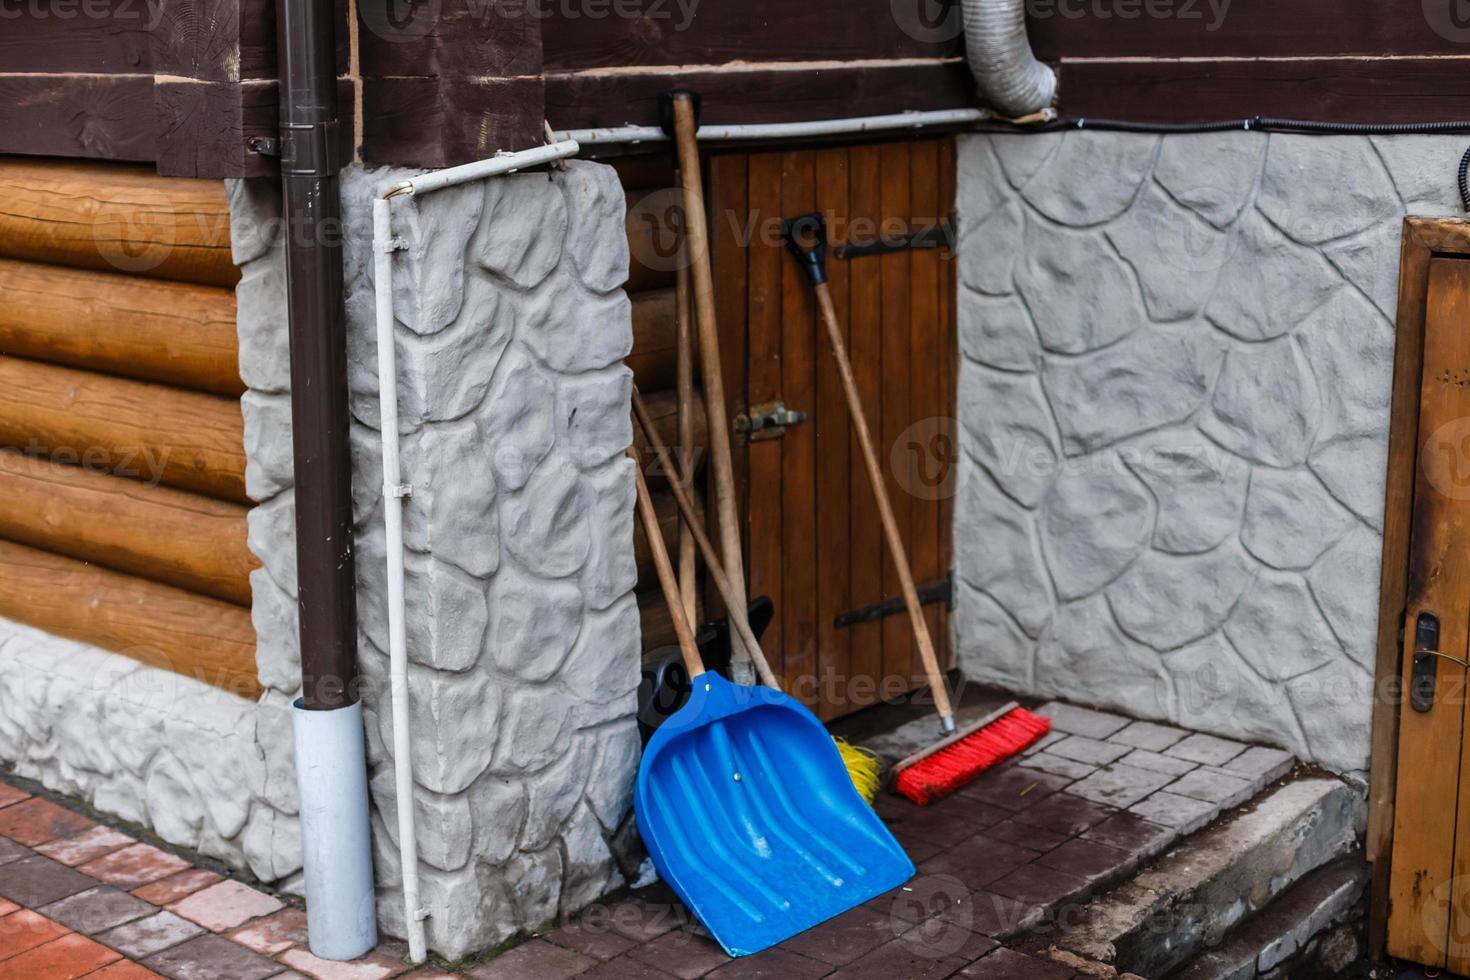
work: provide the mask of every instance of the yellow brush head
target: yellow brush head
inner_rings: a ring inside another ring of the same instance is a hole
[[[881,762],[878,756],[870,750],[852,744],[841,738],[833,738],[854,785],[865,801],[871,804],[875,799],[880,786]]]

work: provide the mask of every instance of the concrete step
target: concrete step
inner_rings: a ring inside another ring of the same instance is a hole
[[[1086,961],[1151,978],[1165,977],[1205,949],[1221,943],[1233,927],[1264,907],[1311,872],[1352,851],[1360,834],[1364,810],[1361,795],[1337,779],[1309,775],[1280,784],[1169,851],[1131,879],[1087,902],[1048,942],[1061,959]]]
[[[1334,976],[1361,955],[1357,926],[1351,921],[1359,917],[1368,880],[1368,868],[1359,855],[1350,855],[1315,870],[1282,893],[1264,909],[1237,927],[1220,946],[1202,953],[1175,975],[1174,980],[1270,980],[1292,972],[1297,975]]]

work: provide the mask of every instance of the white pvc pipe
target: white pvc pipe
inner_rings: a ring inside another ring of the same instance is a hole
[[[416,965],[426,959],[426,910],[421,904],[415,820],[404,584],[404,547],[402,523],[402,500],[412,489],[401,480],[399,448],[396,357],[392,287],[392,253],[404,245],[392,235],[390,197],[416,196],[465,182],[503,174],[569,157],[579,151],[576,141],[561,142],[427,174],[391,186],[373,201],[374,282],[388,600],[390,675],[396,803],[402,883],[410,961]]]
[[[696,139],[703,141],[776,140],[938,126],[971,124],[998,118],[993,111],[975,108],[903,112],[883,115],[779,123],[712,125],[701,125],[696,132]],[[665,141],[669,138],[658,126],[626,126],[568,130],[555,133],[555,138],[573,140],[585,145],[605,143],[631,143]]]
[[[332,710],[306,710],[299,698],[293,704],[293,729],[306,892],[310,898],[307,908],[309,944],[312,953],[323,960],[351,960],[369,953],[377,944],[374,885],[362,709],[360,702]]]

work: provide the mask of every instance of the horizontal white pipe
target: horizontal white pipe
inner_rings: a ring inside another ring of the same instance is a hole
[[[890,130],[976,123],[997,118],[995,113],[985,109],[963,108],[925,111],[909,111],[882,115],[780,123],[701,125],[696,132],[697,139],[704,141],[766,140],[824,136]],[[557,140],[572,140],[584,144],[653,142],[667,140],[666,134],[658,126],[623,126],[560,131],[554,134]]]
[[[387,198],[402,195],[421,195],[451,186],[545,164],[575,155],[579,149],[577,141],[558,137],[558,142],[513,153],[502,153],[487,159],[424,174],[390,186],[381,196]]]
[[[323,960],[352,960],[371,951],[377,944],[375,898],[364,743],[363,713],[361,702],[330,710],[306,710],[299,698],[293,704],[293,729],[299,801],[299,814],[306,890],[309,945],[312,953]]]

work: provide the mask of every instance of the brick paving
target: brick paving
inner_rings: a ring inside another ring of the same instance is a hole
[[[882,980],[964,978],[1064,980],[1078,976],[1070,966],[1035,958],[1004,945],[1055,917],[1061,907],[1105,887],[1286,773],[1294,763],[1288,753],[1058,703],[1039,709],[1052,717],[1055,731],[1039,744],[940,803],[922,809],[886,793],[874,805],[920,869],[910,883],[764,952],[731,961],[661,884],[597,906],[556,929],[462,971],[473,980],[636,980],[878,978]],[[353,963],[327,963],[309,954],[304,911],[281,898],[212,871],[0,781],[0,980],[88,977],[94,980],[260,980],[296,977],[336,980],[453,977],[433,965],[410,969],[401,946],[390,943]]]

